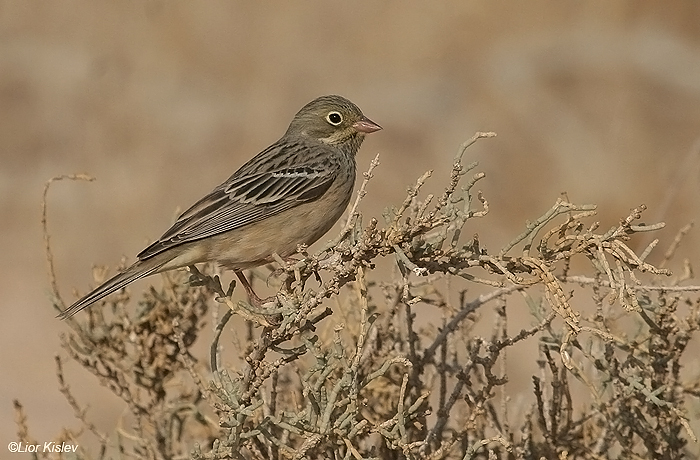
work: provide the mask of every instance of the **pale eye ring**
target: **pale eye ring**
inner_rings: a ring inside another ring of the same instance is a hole
[[[342,115],[339,112],[335,111],[330,111],[326,117],[326,119],[331,125],[336,126],[340,125],[342,123],[343,119]]]

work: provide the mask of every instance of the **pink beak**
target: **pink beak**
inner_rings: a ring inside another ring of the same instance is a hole
[[[368,134],[382,129],[383,128],[366,117],[363,117],[362,119],[354,123],[353,126],[357,131],[363,133]]]

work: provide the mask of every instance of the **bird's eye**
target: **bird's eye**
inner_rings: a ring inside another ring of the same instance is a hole
[[[331,125],[338,126],[342,121],[342,116],[339,112],[335,111],[330,111],[327,116],[326,119]]]

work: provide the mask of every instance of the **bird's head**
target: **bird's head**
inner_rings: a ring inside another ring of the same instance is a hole
[[[383,129],[363,115],[362,111],[352,102],[340,96],[332,95],[319,97],[307,104],[296,114],[287,131],[286,136],[295,135],[308,136],[330,145],[341,145],[351,141],[361,141],[364,135]]]

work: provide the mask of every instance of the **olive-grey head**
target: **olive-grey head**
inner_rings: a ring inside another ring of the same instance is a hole
[[[349,143],[359,146],[365,135],[383,129],[363,115],[362,111],[353,103],[347,99],[337,95],[321,96],[305,105],[295,116],[286,132],[286,136],[308,136],[330,145],[338,146]]]

